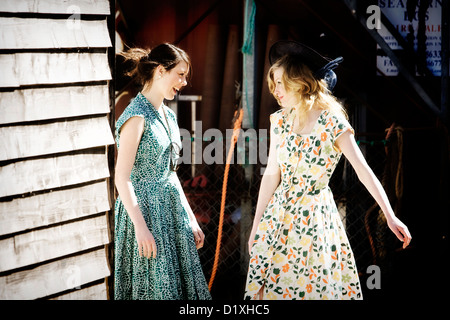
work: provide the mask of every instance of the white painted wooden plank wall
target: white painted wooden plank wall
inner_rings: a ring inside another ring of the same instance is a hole
[[[0,127],[0,157],[0,161],[13,159],[30,157],[77,150],[113,144],[114,142],[110,129],[107,116],[95,118],[86,118],[79,120],[68,120],[60,122],[54,122],[42,124],[24,125],[8,127]]]
[[[34,49],[57,48],[72,48],[77,47],[102,48],[111,46],[111,42],[108,35],[107,23],[106,19],[100,20],[79,20],[79,24],[74,27],[71,26],[73,20],[60,19],[26,18],[4,17],[0,17],[0,24],[2,27],[0,30],[0,49]],[[44,33],[48,33],[49,37],[40,37]]]
[[[0,0],[0,299],[32,299],[49,297],[53,299],[107,299],[109,290],[106,279],[111,273],[109,249],[113,227],[109,223],[112,212],[112,202],[108,148],[114,141],[110,123],[113,99],[110,95],[109,82],[113,77],[108,58],[112,45],[108,29],[108,17],[110,13],[110,0]]]
[[[2,0],[0,3],[0,12],[11,12],[34,13],[45,13],[60,14],[71,13],[86,14],[107,15],[111,14],[109,2],[108,0]]]
[[[106,114],[110,112],[109,105],[108,85],[92,85],[90,86],[77,86],[46,88],[38,88],[26,89],[2,92],[0,95],[0,124],[14,123],[23,122],[73,117],[100,114]]]
[[[87,283],[109,276],[110,270],[107,262],[106,251],[102,248],[97,250],[64,259],[54,261],[40,265],[30,270],[21,271],[0,277],[0,299],[34,299],[41,298],[69,290],[78,288]]]
[[[110,208],[110,202],[107,181],[102,179],[101,181],[75,188],[63,189],[58,189],[51,192],[47,192],[27,197],[14,198],[13,200],[0,202],[0,236],[16,233],[22,231],[44,227],[50,225],[81,218],[96,214],[100,212],[107,212]]]
[[[72,83],[94,81],[111,80],[111,73],[109,67],[106,49],[104,53],[24,53],[0,54],[0,70],[2,70],[0,77],[0,87],[16,87],[28,85]]]

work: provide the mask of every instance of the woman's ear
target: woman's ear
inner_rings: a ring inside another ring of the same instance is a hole
[[[166,70],[162,65],[158,65],[158,66],[155,71],[155,75],[156,79],[160,79],[164,74],[166,71]]]

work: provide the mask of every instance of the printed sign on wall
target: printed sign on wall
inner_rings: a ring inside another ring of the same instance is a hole
[[[424,74],[423,68],[427,68],[434,76],[441,76],[441,20],[442,0],[378,0],[378,5],[382,12],[416,53],[417,61],[400,46],[396,40],[383,24],[378,31],[385,41],[390,47],[401,59],[413,74],[420,75]],[[387,76],[398,76],[398,70],[394,63],[385,54],[377,44],[378,51],[377,58],[377,68]]]

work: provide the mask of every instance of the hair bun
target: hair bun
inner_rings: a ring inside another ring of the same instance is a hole
[[[190,67],[191,65],[188,55],[181,49],[171,44],[162,44],[152,49],[146,48],[147,49],[139,48],[132,48],[125,52],[118,53],[125,58],[125,61],[131,62],[131,70],[125,73],[128,76],[133,77],[135,81],[142,85],[151,81],[152,81],[154,70],[160,65],[164,67],[168,71],[177,65],[181,61],[185,61]]]

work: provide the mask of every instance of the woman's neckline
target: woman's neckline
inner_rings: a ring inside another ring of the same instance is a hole
[[[306,137],[315,135],[316,129],[325,111],[326,112],[327,110],[323,108],[314,122],[314,124],[310,132],[308,133],[298,133],[293,130],[295,118],[295,112],[294,114],[295,109],[293,109],[290,111],[290,115],[293,115],[292,120],[289,125],[290,125],[290,133],[302,137]]]
[[[152,109],[157,113],[161,115],[162,111],[163,109],[164,111],[164,103],[161,104],[158,108],[153,105],[145,95],[141,92],[138,93],[142,96],[143,100],[144,98],[145,103],[149,105],[151,109]]]

